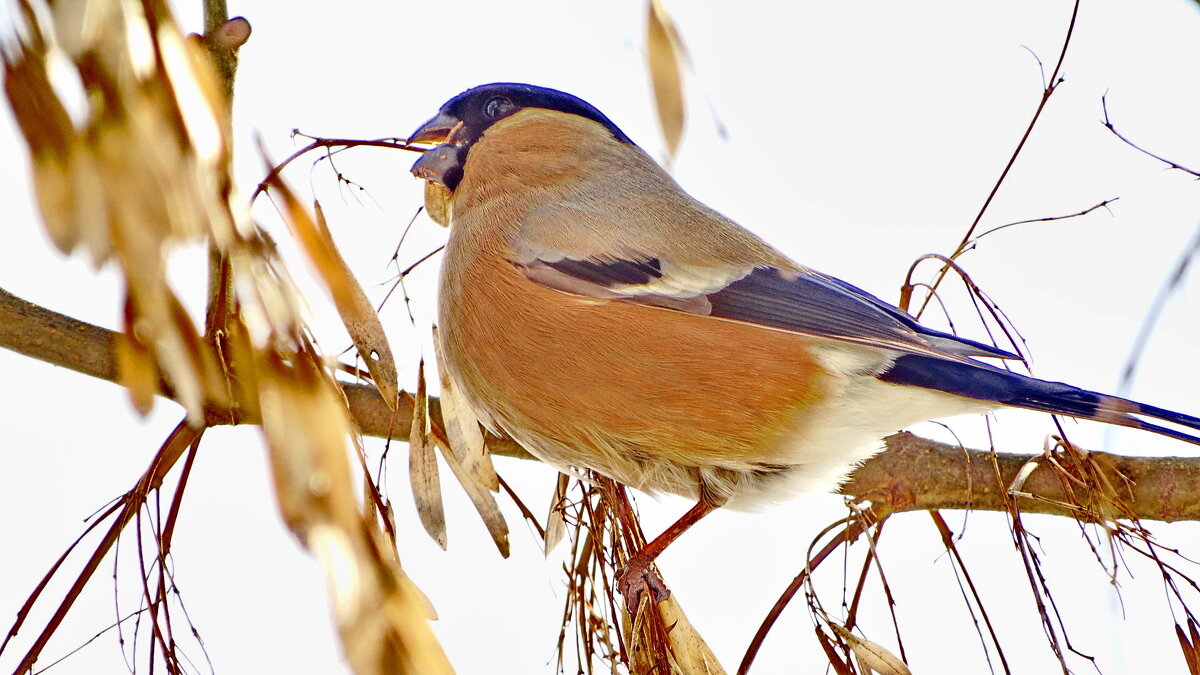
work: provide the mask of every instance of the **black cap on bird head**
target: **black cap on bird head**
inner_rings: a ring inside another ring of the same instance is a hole
[[[472,88],[447,101],[435,116],[420,127],[408,139],[408,143],[428,142],[439,143],[454,147],[454,151],[437,153],[427,152],[414,165],[412,172],[419,177],[441,183],[453,191],[462,176],[461,162],[465,162],[470,148],[495,123],[527,108],[535,108],[558,111],[583,117],[599,123],[611,132],[618,141],[632,144],[631,140],[610,120],[594,106],[575,96],[558,90],[521,83],[492,83]],[[446,155],[456,158],[460,164],[452,170],[446,164]],[[426,166],[433,161],[432,154],[441,158],[437,166]]]

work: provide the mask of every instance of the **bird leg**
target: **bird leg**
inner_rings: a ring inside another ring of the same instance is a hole
[[[653,599],[656,604],[666,599],[670,593],[660,577],[650,569],[657,557],[682,534],[719,506],[701,496],[700,501],[658,536],[646,545],[627,561],[617,576],[617,588],[625,600],[626,607],[631,614],[636,614],[643,591],[649,589],[653,594]]]

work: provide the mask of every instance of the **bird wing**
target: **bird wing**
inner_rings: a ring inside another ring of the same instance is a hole
[[[596,228],[596,212],[587,213],[588,226],[567,246],[560,245],[566,238],[562,233],[573,224],[561,219],[580,216],[580,212],[571,208],[541,209],[531,217],[540,222],[521,228],[513,245],[516,256],[511,261],[529,280],[555,290],[598,301],[623,301],[696,314],[761,327],[901,352],[963,360],[972,357],[1019,358],[1007,351],[924,327],[901,310],[846,282],[805,268],[743,261],[729,264],[700,237],[661,243],[676,256],[652,252],[653,237],[620,242],[598,236],[606,228]],[[546,218],[558,218],[556,232],[551,238],[537,235],[548,231]],[[728,249],[728,240],[718,244]]]

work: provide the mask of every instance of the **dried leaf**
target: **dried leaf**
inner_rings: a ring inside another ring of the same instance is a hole
[[[428,603],[407,578],[389,547],[383,545],[374,516],[363,514],[353,490],[347,441],[350,426],[344,403],[334,381],[322,369],[318,357],[306,343],[287,360],[270,355],[258,374],[262,389],[263,427],[267,437],[278,503],[285,522],[321,563],[327,576],[338,627],[351,666],[358,674],[381,675],[392,673],[449,673],[453,672],[426,621]]]
[[[443,550],[447,548],[447,533],[437,463],[431,441],[424,359],[418,365],[418,383],[409,438],[410,452],[409,463],[411,484],[418,516],[425,530]]]
[[[476,508],[502,556],[507,558],[510,551],[507,525],[492,493],[467,472],[453,451],[437,443],[444,459]]]
[[[424,605],[426,601],[398,566],[381,567],[369,560],[370,553],[344,528],[328,525],[319,525],[312,528],[308,538],[310,549],[326,571],[337,621],[347,659],[355,672],[361,675],[392,675],[396,673],[451,675],[454,671],[428,625]]]
[[[140,415],[145,416],[151,411],[158,391],[158,372],[152,355],[146,346],[137,342],[125,333],[117,333],[114,347],[120,384],[127,389],[132,406]]]
[[[566,530],[565,525],[564,508],[570,476],[559,472],[545,527],[544,552],[548,557],[551,552],[563,538]]]
[[[272,191],[284,201],[289,227],[301,244],[330,293],[346,328],[389,408],[394,410],[399,396],[399,388],[395,365],[388,341],[378,316],[361,286],[338,251],[330,233],[319,203],[314,202],[315,222],[292,193],[276,175],[271,182]]]
[[[657,606],[668,631],[668,638],[675,665],[679,667],[680,671],[688,675],[724,675],[724,671],[710,648],[688,620],[673,594]]]
[[[152,350],[138,337],[132,324],[133,312],[131,304],[127,301],[125,305],[125,320],[124,331],[116,334],[116,341],[114,346],[120,382],[127,390],[135,410],[143,416],[150,412],[159,389],[158,371]]]
[[[683,47],[674,23],[661,0],[650,0],[648,11],[647,44],[648,62],[659,120],[667,147],[668,160],[673,159],[681,142],[685,118],[685,108],[683,90]]]
[[[174,245],[231,230],[226,107],[205,59],[194,54],[175,25],[164,2],[128,3],[112,0],[83,3],[53,3],[47,12],[25,12],[29,34],[36,37],[16,44],[5,54],[6,92],[31,152],[35,190],[48,234],[63,251],[83,250],[97,265],[115,258],[126,281],[132,309],[125,326],[139,344],[126,343],[121,354],[124,375],[139,410],[149,406],[149,367],[144,358],[152,355],[160,370],[171,380],[175,397],[187,408],[190,424],[202,423],[205,403],[228,401],[227,391],[214,357],[181,307],[166,277],[165,255]],[[67,108],[82,108],[73,120]],[[73,77],[49,77],[74,70]]]
[[[857,661],[860,669],[869,674],[874,673],[881,675],[912,675],[906,664],[881,645],[857,636],[843,627],[836,624],[829,625],[849,646]]]
[[[327,377],[306,353],[299,353],[290,365],[277,355],[269,354],[260,372],[261,401],[264,432],[269,443],[271,466],[280,508],[286,524],[303,539],[306,535],[306,525],[324,521],[338,522],[347,520],[359,510],[351,488],[347,439],[350,429],[349,421],[343,404]]]
[[[434,343],[441,385],[440,408],[450,446],[466,473],[474,480],[492,492],[499,491],[499,481],[493,465],[490,454],[487,450],[477,416],[463,399],[447,373],[436,327],[434,327]]]
[[[407,587],[421,607],[424,617],[431,622],[439,618],[435,607],[428,597],[407,575],[400,562],[395,540],[391,533],[396,532],[394,512],[389,501],[386,505],[386,519],[391,528],[388,532],[382,527],[378,518],[368,519],[370,533],[375,539],[377,543],[377,549],[388,553],[387,566],[394,566],[397,578]],[[365,482],[371,482],[369,474],[364,473],[363,478]]]
[[[259,405],[258,356],[242,314],[236,314],[227,320],[225,326],[224,346],[227,351],[226,357],[232,370],[232,376],[229,381],[231,398],[237,403],[237,410],[250,419],[262,419]]]
[[[103,224],[98,225],[92,220],[99,216],[102,220],[106,215],[105,199],[96,197],[102,192],[96,172],[87,170],[75,171],[80,164],[90,160],[90,155],[84,153],[68,153],[61,156],[34,155],[32,169],[33,186],[37,202],[47,234],[56,247],[64,253],[69,253],[78,245],[81,231],[107,231]],[[74,215],[85,210],[85,204],[91,207],[89,217],[82,223],[77,221]],[[109,252],[106,247],[100,259],[106,258]],[[78,186],[76,180],[76,175],[84,179]],[[93,256],[93,263],[100,262]],[[92,185],[86,184],[88,177]]]
[[[108,200],[108,186],[103,176],[103,167],[83,140],[76,143],[68,157],[68,172],[64,186],[71,193],[62,200],[61,208],[67,211],[61,215],[71,220],[55,224],[47,213],[46,194],[49,188],[44,184],[38,186],[39,202],[46,220],[46,227],[52,238],[56,237],[56,243],[64,253],[81,245],[96,267],[113,256],[113,243],[112,230],[109,225],[114,210]]]
[[[642,598],[641,606],[632,622],[628,612],[622,612],[622,629],[629,643],[631,671],[635,673],[651,673],[666,672],[668,668],[671,675],[724,675],[724,670],[711,650],[687,619],[673,594],[656,606],[648,596]]]
[[[424,194],[425,210],[432,221],[443,227],[449,227],[452,214],[451,201],[452,194],[445,185],[426,180]]]
[[[183,306],[169,290],[163,288],[163,296],[157,300],[166,306],[156,307],[151,311],[142,311],[139,323],[168,327],[155,341],[160,367],[168,376],[175,388],[178,401],[187,409],[189,420],[194,426],[203,423],[205,403],[211,402],[219,406],[227,406],[230,402],[230,389],[226,383],[214,352],[201,336]],[[167,318],[160,318],[160,311]]]
[[[26,45],[25,51],[16,59],[4,58],[5,80],[5,92],[17,122],[35,160],[45,157],[65,157],[78,136],[65,107],[59,99],[49,80],[46,53],[36,48]]]
[[[1189,675],[1200,675],[1200,654],[1197,650],[1198,646],[1196,626],[1194,621],[1189,617],[1188,621],[1191,638],[1184,631],[1182,627],[1176,624],[1175,629],[1180,646],[1183,653],[1188,670]]]
[[[263,340],[272,335],[300,336],[306,332],[299,300],[302,296],[274,254],[274,244],[268,240],[264,232],[256,234],[263,239],[262,243],[255,242],[255,247],[246,246],[234,252],[231,257],[239,306],[252,335],[261,336]]]
[[[480,475],[483,465],[490,473],[498,487],[498,481],[485,448],[473,455],[475,466],[474,471],[467,467],[454,448],[455,437],[450,430],[451,424],[448,420],[457,418],[462,421],[461,410],[458,415],[448,412],[454,408],[447,409],[447,379],[443,372],[441,405],[443,422],[448,443],[438,440],[437,445],[447,464],[475,507],[503,557],[509,557],[508,527],[496,502],[489,484],[482,481]],[[434,333],[434,346],[440,363],[441,357],[436,327]],[[471,414],[467,428],[473,425],[477,434],[479,429],[475,416]],[[464,432],[461,427],[456,431],[460,448],[465,441],[461,438]]]
[[[183,39],[163,1],[93,0],[89,2],[57,2],[24,12],[26,41],[7,45],[3,57],[7,95],[30,148],[38,200],[51,238],[65,250],[82,250],[97,263],[115,261],[129,289],[126,334],[117,345],[121,374],[139,408],[149,405],[161,371],[194,424],[202,422],[206,404],[226,405],[235,401],[251,416],[261,415],[280,512],[288,526],[322,563],[328,577],[339,628],[351,667],[360,674],[453,672],[425,620],[431,608],[400,567],[393,542],[379,532],[379,519],[358,501],[348,456],[349,420],[342,394],[308,339],[297,309],[297,295],[269,240],[231,200],[227,105],[201,45]],[[232,263],[239,315],[228,317],[223,332],[203,339],[167,281],[166,255],[180,242],[210,241]],[[358,287],[335,291],[340,312],[363,325],[350,331],[374,341],[383,338],[374,315],[342,304]],[[318,241],[341,267],[324,224],[308,222],[308,247]],[[367,357],[378,385],[395,400],[399,385],[375,369],[379,359]],[[76,72],[53,84],[77,89],[61,91],[50,85],[49,61]],[[385,342],[370,349],[392,363]],[[349,276],[339,269],[332,282],[345,284]]]

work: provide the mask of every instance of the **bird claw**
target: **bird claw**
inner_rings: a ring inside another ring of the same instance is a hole
[[[627,610],[632,614],[636,614],[646,590],[650,590],[652,599],[655,605],[664,601],[670,596],[670,591],[656,571],[651,569],[650,563],[643,563],[635,558],[627,563],[617,576],[617,588],[624,599]]]

